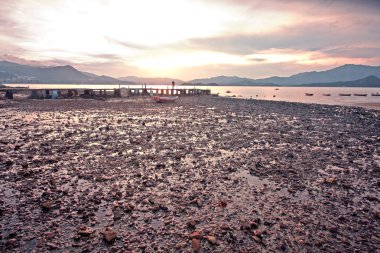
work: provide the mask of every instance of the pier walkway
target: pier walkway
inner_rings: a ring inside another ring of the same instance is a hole
[[[151,95],[158,96],[180,96],[203,95],[210,95],[212,90],[206,89],[199,89],[193,88],[189,89],[185,88],[164,89],[160,88],[120,88],[108,89],[86,88],[46,88],[40,89],[18,88],[8,87],[6,88],[0,88],[0,93],[5,93],[5,97],[9,99],[13,99],[13,94],[23,94],[32,99],[49,99],[54,97],[61,98],[67,98],[82,97],[86,98],[97,97],[107,98],[116,97],[143,96]]]

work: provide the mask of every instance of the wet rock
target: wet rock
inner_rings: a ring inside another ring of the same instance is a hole
[[[227,202],[223,200],[220,200],[218,204],[220,207],[225,208],[227,207]]]
[[[191,242],[192,248],[194,253],[200,253],[201,249],[200,240],[195,238],[193,238]]]
[[[197,239],[201,239],[202,237],[202,236],[201,232],[197,231],[195,231],[191,233],[189,237],[191,239],[196,238]]]
[[[9,167],[10,166],[14,164],[14,161],[10,160],[6,160],[4,163],[5,165]]]
[[[280,228],[285,229],[289,227],[287,226],[289,226],[287,222],[282,221],[282,222],[279,223]]]
[[[130,203],[124,203],[123,206],[123,210],[126,212],[132,212],[134,209],[134,205]]]
[[[255,235],[252,236],[254,237],[252,237],[254,241],[258,242],[259,243],[263,242],[262,241],[261,238]]]
[[[217,244],[217,241],[215,237],[213,236],[205,236],[205,238],[210,244],[215,245]]]
[[[114,219],[117,220],[121,218],[123,216],[124,212],[121,208],[117,207],[113,212]]]
[[[55,250],[59,249],[59,246],[57,244],[50,242],[48,243],[46,243],[46,247],[50,250]]]
[[[372,202],[377,202],[378,200],[378,198],[374,196],[370,195],[369,195],[365,197],[366,199]]]
[[[43,210],[44,211],[46,212],[52,209],[53,205],[52,201],[46,201],[42,203],[41,206]]]
[[[264,231],[259,229],[255,229],[253,232],[254,235],[260,238],[262,238],[262,236],[264,232]]]
[[[116,238],[117,234],[112,228],[107,227],[106,229],[101,232],[103,235],[104,240],[108,243],[112,243]]]
[[[92,228],[84,226],[80,226],[78,229],[78,234],[83,236],[87,236],[91,235],[94,231]]]
[[[12,238],[7,240],[6,241],[5,243],[6,247],[11,248],[13,248],[17,246],[17,240],[16,238]]]
[[[336,184],[337,183],[337,179],[333,177],[327,177],[329,178],[325,178],[324,181],[325,183],[332,184]]]
[[[187,226],[190,228],[195,228],[195,227],[198,222],[197,220],[192,219],[187,222]]]
[[[231,229],[230,225],[226,224],[227,223],[223,223],[220,225],[220,229],[227,231],[227,230],[231,230]]]

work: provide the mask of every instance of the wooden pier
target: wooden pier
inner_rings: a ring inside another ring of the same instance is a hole
[[[8,87],[6,88],[0,88],[0,93],[5,93],[5,98],[12,99],[14,94],[23,94],[32,99],[40,99],[63,98],[73,98],[77,97],[90,98],[98,98],[96,97],[104,98],[119,97],[142,96],[147,96],[151,95],[156,96],[183,96],[206,95],[210,95],[212,90],[206,89],[202,89],[190,88],[192,89],[182,88],[165,89],[159,88],[122,88],[108,89],[86,88],[56,88],[58,89],[50,88],[38,89],[20,88],[16,88]]]

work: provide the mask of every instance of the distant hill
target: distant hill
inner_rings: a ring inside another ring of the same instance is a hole
[[[120,77],[118,78],[119,80],[132,82],[136,84],[158,85],[171,85],[172,81],[174,81],[176,85],[180,85],[184,83],[184,81],[177,79],[169,78],[165,77],[147,78],[132,76],[128,76],[126,77]]]
[[[188,83],[197,84],[203,84],[207,85],[216,84],[220,85],[237,86],[268,86],[266,85],[274,86],[278,86],[274,83],[258,82],[254,79],[238,77],[239,76],[218,76],[216,77],[209,78],[203,79],[196,79],[189,81],[188,82]]]
[[[378,80],[380,77],[380,66],[371,66],[347,64],[339,67],[324,71],[317,71],[301,73],[287,77],[272,77],[260,79],[254,79],[235,76],[220,76],[202,79],[195,79],[187,82],[177,79],[163,77],[151,78],[147,78],[132,76],[122,77],[118,79],[103,75],[99,76],[92,73],[82,72],[69,65],[63,66],[48,67],[42,66],[21,64],[8,61],[0,61],[0,83],[35,83],[90,84],[136,84],[159,85],[171,85],[173,80],[177,85],[187,84],[192,85],[209,85],[254,86],[308,86],[335,87],[339,86],[356,87],[378,87]]]
[[[325,83],[321,83],[307,84],[301,85],[299,86],[310,87],[380,87],[380,78],[379,78],[375,76],[368,76],[368,77],[360,79],[353,81],[344,81]]]
[[[93,84],[110,83],[120,83],[121,81],[117,79],[111,77],[105,76],[98,76],[94,74],[82,72],[69,65],[63,66],[48,67],[34,66],[24,65],[11,62],[7,61],[0,61],[0,82],[7,83],[76,83],[89,83]]]
[[[185,82],[187,83],[183,83],[182,86],[220,86],[219,84],[215,83],[209,83],[205,84],[201,83],[191,83]]]
[[[262,82],[273,83],[283,85],[296,85],[318,83],[327,83],[343,81],[352,81],[364,78],[370,76],[380,77],[380,66],[371,66],[359,65],[347,64],[330,70],[317,72],[318,71],[300,73],[289,77],[273,77],[261,79],[256,79],[255,82]]]
[[[216,83],[220,85],[247,85],[251,86],[264,85],[278,85],[293,86],[309,84],[318,85],[329,83],[340,82],[353,81],[366,78],[367,77],[372,76],[380,78],[380,66],[371,66],[347,64],[330,70],[317,72],[317,71],[301,73],[287,77],[273,77],[258,79],[243,78],[235,76],[221,76],[203,79],[195,79],[188,82],[191,83],[201,83],[205,84],[210,83]]]

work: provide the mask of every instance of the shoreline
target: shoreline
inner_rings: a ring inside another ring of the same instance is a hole
[[[363,103],[341,104],[314,103],[310,102],[300,102],[281,100],[274,100],[255,98],[234,97],[232,96],[218,96],[218,98],[242,100],[253,101],[258,101],[280,103],[291,103],[309,105],[313,105],[330,106],[334,107],[336,106],[349,107],[353,107],[362,108],[368,110],[380,110],[380,103],[374,102]],[[115,98],[109,97],[105,99],[109,101],[115,100],[115,101],[119,100],[124,101],[139,99],[146,99],[146,96],[129,96],[131,97]],[[86,99],[78,97],[79,98],[63,99],[58,100],[70,100],[79,101],[77,100],[90,101],[94,99]],[[18,97],[15,97],[14,102],[25,100],[30,100],[23,96],[22,98]],[[0,101],[0,106],[8,101],[8,103],[12,103],[12,100],[6,100],[2,98]],[[30,101],[48,101],[52,99],[33,99]]]
[[[337,105],[362,106],[373,109],[377,109],[380,97],[372,96],[371,94],[380,92],[379,88],[327,88],[321,87],[317,88],[307,87],[280,87],[279,90],[275,90],[274,87],[266,87],[224,86],[220,87],[214,86],[211,87],[203,86],[197,88],[206,89],[210,89],[213,93],[217,93],[223,96],[229,96],[234,95],[238,98],[242,97],[249,98],[278,101],[280,100],[294,102],[313,103]],[[70,85],[62,86],[57,85],[51,87],[62,88],[66,88],[70,87],[75,88],[81,87],[86,88],[95,88],[90,85]],[[347,96],[349,97],[338,96],[342,93],[359,94],[367,94],[367,96]],[[167,89],[168,85],[158,85],[154,86],[149,86],[149,87],[161,89]],[[305,93],[312,93],[314,96],[306,98]],[[113,88],[118,88],[119,86],[108,85],[106,88],[115,87]],[[140,84],[131,87],[141,88]],[[323,94],[329,94],[332,96],[323,96]],[[183,89],[182,85],[176,88]],[[96,88],[103,87],[101,86],[96,86]],[[227,93],[228,91],[232,93]]]
[[[17,100],[1,103],[0,160],[1,231],[0,246],[1,251],[47,251],[51,250],[76,252],[89,251],[190,251],[199,245],[204,252],[299,251],[331,252],[342,251],[375,251],[377,247],[376,239],[369,240],[380,224],[379,191],[376,185],[380,170],[380,147],[379,111],[357,107],[204,96],[179,97],[176,103],[158,104],[145,98],[97,100],[74,99],[62,100]]]

